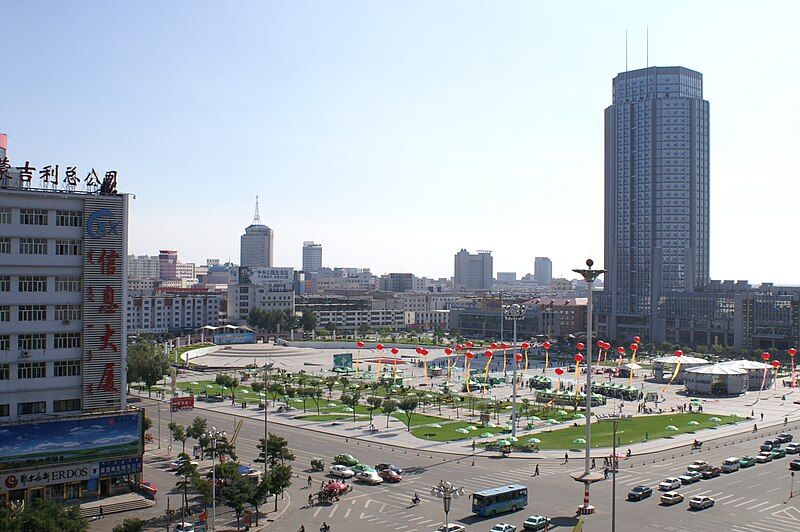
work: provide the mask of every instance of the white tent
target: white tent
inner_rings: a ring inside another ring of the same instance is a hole
[[[655,363],[668,364],[676,364],[680,361],[682,365],[705,364],[710,363],[706,360],[701,358],[688,356],[684,356],[678,357],[674,355],[665,356],[654,358],[653,361]]]

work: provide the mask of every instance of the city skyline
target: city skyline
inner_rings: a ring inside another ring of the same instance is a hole
[[[276,232],[274,265],[300,265],[303,240],[324,242],[327,265],[367,266],[376,272],[404,271],[431,277],[450,277],[452,253],[461,248],[493,250],[496,271],[531,272],[534,256],[551,256],[557,278],[591,257],[602,267],[602,114],[610,95],[609,79],[625,70],[624,34],[628,29],[628,68],[645,67],[645,27],[650,25],[649,65],[684,65],[705,75],[706,99],[713,101],[711,173],[710,278],[800,284],[786,260],[741,260],[741,242],[759,242],[759,249],[782,249],[783,241],[773,227],[792,224],[794,184],[783,169],[791,166],[791,149],[800,135],[790,118],[800,105],[794,90],[799,73],[781,67],[792,62],[791,21],[796,5],[773,3],[786,16],[772,17],[773,9],[727,9],[724,3],[681,3],[641,10],[636,3],[619,3],[607,8],[587,3],[571,8],[513,2],[502,12],[471,3],[452,21],[452,4],[406,9],[353,3],[319,7],[319,18],[298,17],[303,5],[224,7],[193,12],[194,30],[183,32],[180,7],[165,6],[159,22],[126,5],[112,10],[99,4],[90,17],[79,17],[65,6],[16,6],[2,10],[8,23],[4,67],[60,83],[11,84],[0,102],[1,130],[9,135],[9,154],[14,164],[67,164],[120,170],[120,190],[137,195],[131,202],[131,254],[177,248],[183,260],[201,263],[208,257],[237,261],[240,230],[249,222],[253,196],[261,196],[263,222]],[[528,217],[532,230],[523,250],[510,227],[519,227],[519,211],[541,213],[543,205],[548,215]],[[254,66],[230,59],[246,55],[241,47],[266,51]],[[248,40],[205,41],[213,25],[215,35],[249,34]],[[103,51],[70,37],[86,33],[105,43]],[[553,218],[586,204],[585,216]],[[24,29],[34,25],[46,36],[31,40]],[[741,209],[760,194],[766,203],[758,208]],[[771,87],[769,99],[753,96],[763,86]],[[303,214],[292,208],[302,188]],[[209,78],[205,65],[219,65],[217,75]],[[190,48],[204,61],[185,60]],[[131,32],[144,30],[146,39],[134,39]]]

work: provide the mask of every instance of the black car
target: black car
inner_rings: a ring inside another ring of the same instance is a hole
[[[387,469],[393,471],[399,475],[402,475],[403,471],[402,469],[393,464],[382,463],[375,465],[375,469],[379,472]]]
[[[711,466],[701,472],[701,474],[703,479],[709,479],[720,476],[721,468]]]
[[[653,492],[652,488],[645,486],[636,486],[629,492],[627,496],[628,500],[634,501],[638,501],[651,496]]]
[[[766,440],[761,444],[760,449],[760,451],[764,451],[768,452],[772,450],[773,449],[780,447],[781,444],[780,441],[774,440]]]
[[[781,433],[776,436],[774,439],[780,443],[787,443],[792,441],[794,436],[788,433]]]
[[[791,470],[796,471],[800,471],[800,459],[795,459],[790,462],[789,467]]]

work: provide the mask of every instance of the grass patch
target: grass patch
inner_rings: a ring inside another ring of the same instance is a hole
[[[415,413],[412,413],[410,425],[412,428],[416,426],[436,423],[440,424],[448,422],[447,418],[413,412]],[[408,418],[401,410],[392,414],[393,417],[408,426]]]
[[[415,437],[426,440],[444,442],[471,439],[477,439],[480,434],[488,432],[495,434],[503,433],[503,427],[482,427],[477,423],[471,423],[467,421],[455,421],[442,424],[442,428],[435,428],[424,425],[412,428],[411,432]],[[470,425],[478,427],[477,429],[466,434],[456,432],[457,429],[463,429]]]

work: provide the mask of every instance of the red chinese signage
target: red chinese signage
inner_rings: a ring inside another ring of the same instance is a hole
[[[188,397],[173,397],[171,400],[171,407],[172,411],[187,410],[192,410],[194,407],[194,399],[193,395]]]

